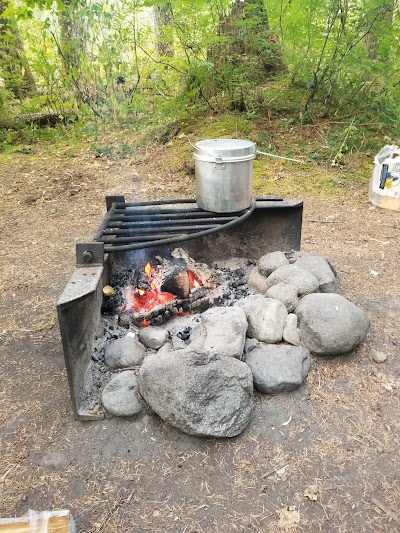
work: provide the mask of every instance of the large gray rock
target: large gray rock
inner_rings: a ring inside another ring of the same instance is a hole
[[[300,340],[316,355],[337,355],[349,352],[365,339],[368,331],[369,321],[365,312],[342,296],[334,293],[317,293],[303,297],[295,311],[299,321]]]
[[[189,348],[162,355],[156,354],[147,357],[139,371],[139,391],[151,408],[166,422],[190,435],[210,437],[232,437],[241,433],[250,422],[253,385],[251,372],[248,366],[235,358],[208,354],[202,350]]]
[[[221,355],[241,359],[243,352],[248,324],[244,310],[239,307],[215,307],[209,309],[202,314],[201,323],[197,328],[192,331],[190,338],[192,347],[201,348],[210,354]]]
[[[151,327],[142,328],[139,334],[139,341],[144,345],[149,348],[158,350],[160,348],[167,342],[168,338],[168,332],[161,328],[155,327],[149,326]]]
[[[285,306],[280,301],[264,297],[260,295],[253,295],[240,300],[236,305],[243,307],[246,314],[248,325],[247,336],[266,343],[276,343],[282,340],[284,321],[287,315],[287,311]]]
[[[319,282],[314,276],[305,270],[295,265],[287,265],[279,268],[272,273],[267,279],[269,287],[282,283],[294,285],[296,287],[299,296],[312,293],[319,288]]]
[[[267,278],[259,273],[258,267],[254,267],[250,272],[247,282],[248,287],[256,292],[264,295],[268,287]]]
[[[280,284],[274,285],[267,290],[265,294],[267,297],[281,301],[287,309],[288,313],[292,312],[298,304],[299,302],[297,295],[298,291],[296,285],[290,284],[278,283]]]
[[[249,365],[252,372],[254,381],[254,386],[259,392],[267,394],[274,394],[287,391],[291,391],[297,388],[302,384],[310,369],[310,354],[307,349],[292,346],[282,345],[265,345],[255,349],[246,355],[245,363]]]
[[[275,251],[277,252],[272,252],[265,255],[260,258],[258,262],[258,267],[259,271],[262,275],[267,277],[274,271],[280,267],[284,266],[289,264],[289,260],[286,257],[284,253],[280,251]]]
[[[127,370],[115,375],[105,387],[102,393],[102,404],[107,412],[115,416],[130,416],[137,415],[145,409],[145,404],[138,393],[138,384],[137,377],[134,371]]]
[[[114,340],[107,344],[105,350],[105,364],[110,367],[111,370],[121,369],[139,365],[141,364],[145,356],[145,347],[133,337],[127,334],[127,336]]]
[[[336,276],[326,258],[320,255],[316,255],[304,252],[300,252],[299,257],[294,264],[310,273],[318,280],[320,292],[327,293],[336,292],[337,288]]]

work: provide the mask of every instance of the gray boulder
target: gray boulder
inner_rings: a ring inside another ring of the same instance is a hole
[[[127,334],[127,336],[114,340],[107,344],[105,350],[105,363],[112,370],[121,369],[139,365],[142,363],[145,356],[145,347],[133,337]]]
[[[258,262],[258,268],[261,275],[268,277],[272,272],[281,267],[289,264],[289,260],[286,257],[284,253],[280,251],[275,251],[277,252],[272,252],[265,255],[260,258]]]
[[[295,346],[300,346],[300,340],[299,331],[297,327],[298,323],[298,319],[296,315],[290,312],[286,318],[284,323],[283,334],[283,339],[287,342]]]
[[[168,332],[161,328],[155,327],[151,327],[142,328],[139,334],[139,341],[144,345],[149,348],[157,350],[163,346],[167,342],[168,338]]]
[[[259,392],[267,394],[274,394],[291,391],[297,388],[302,384],[310,369],[310,354],[307,349],[292,346],[282,345],[265,345],[255,349],[246,355],[245,363],[249,365],[252,372],[254,381],[254,386]]]
[[[274,285],[267,290],[265,294],[267,297],[278,300],[284,304],[287,309],[288,313],[292,312],[298,304],[299,302],[297,295],[298,291],[296,285],[291,284],[278,283],[280,284]]]
[[[369,328],[369,319],[364,311],[342,296],[334,293],[317,293],[308,295],[301,299],[300,303],[295,312],[299,320],[300,339],[315,355],[337,355],[349,352],[365,339]]]
[[[137,415],[145,409],[145,404],[138,393],[138,386],[137,377],[134,371],[123,371],[113,377],[103,390],[102,395],[102,404],[107,412],[114,416],[130,416]]]
[[[189,348],[162,355],[156,354],[148,356],[139,371],[139,389],[140,393],[153,410],[166,422],[190,435],[209,437],[232,437],[241,433],[247,426],[251,418],[253,382],[251,372],[248,366],[235,358],[208,354],[204,350]]]
[[[294,285],[296,287],[299,296],[312,293],[319,288],[319,282],[312,274],[294,264],[295,265],[289,265],[283,266],[274,271],[267,279],[269,287],[282,283]]]
[[[259,273],[258,267],[254,267],[250,272],[247,282],[248,287],[258,293],[263,294],[265,293],[268,287],[267,279]]]
[[[320,255],[316,255],[308,253],[300,252],[299,257],[294,264],[310,273],[318,280],[320,292],[327,293],[336,292],[337,288],[337,283],[335,274],[326,258]]]
[[[243,307],[246,314],[248,325],[247,336],[266,343],[276,343],[282,340],[284,321],[287,315],[287,311],[285,306],[280,301],[260,296],[261,295],[253,295],[240,300],[236,305]]]
[[[241,359],[243,352],[248,324],[244,310],[239,307],[216,307],[209,309],[202,314],[201,323],[197,328],[193,330],[190,337],[191,345],[202,349],[211,354],[221,355]]]

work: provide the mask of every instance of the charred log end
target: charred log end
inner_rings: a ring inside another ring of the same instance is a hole
[[[190,290],[189,276],[187,272],[182,272],[171,278],[165,281],[161,287],[162,291],[168,292],[176,295],[181,298],[187,298],[189,294]]]

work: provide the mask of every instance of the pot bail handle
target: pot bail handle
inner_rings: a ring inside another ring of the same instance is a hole
[[[285,160],[290,161],[301,163],[304,163],[304,161],[299,160],[282,156],[277,155],[269,153],[264,152],[259,150],[256,150],[256,153],[263,155],[269,156],[271,157]]]

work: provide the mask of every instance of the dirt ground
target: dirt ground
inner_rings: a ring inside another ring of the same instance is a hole
[[[56,302],[74,267],[74,242],[90,240],[104,213],[104,195],[115,193],[138,199],[194,196],[194,179],[155,169],[156,154],[138,161],[130,157],[97,157],[83,147],[73,158],[64,151],[38,145],[33,152],[12,154],[0,160],[1,212],[0,403],[0,517],[21,516],[29,509],[44,510],[63,507],[72,511],[79,532],[161,532],[192,533],[301,531],[306,532],[400,532],[400,408],[400,289],[399,254],[400,214],[371,206],[364,188],[338,188],[332,195],[304,196],[303,249],[329,255],[338,272],[339,292],[367,311],[372,325],[366,342],[353,353],[332,359],[313,358],[311,371],[304,386],[296,392],[275,397],[256,395],[252,425],[239,437],[228,440],[197,439],[181,433],[150,414],[137,419],[107,419],[101,422],[79,423],[73,417],[55,310]],[[54,450],[63,452],[67,465],[53,472],[40,466],[43,457]],[[389,355],[386,362],[379,365],[368,356],[372,347]]]

